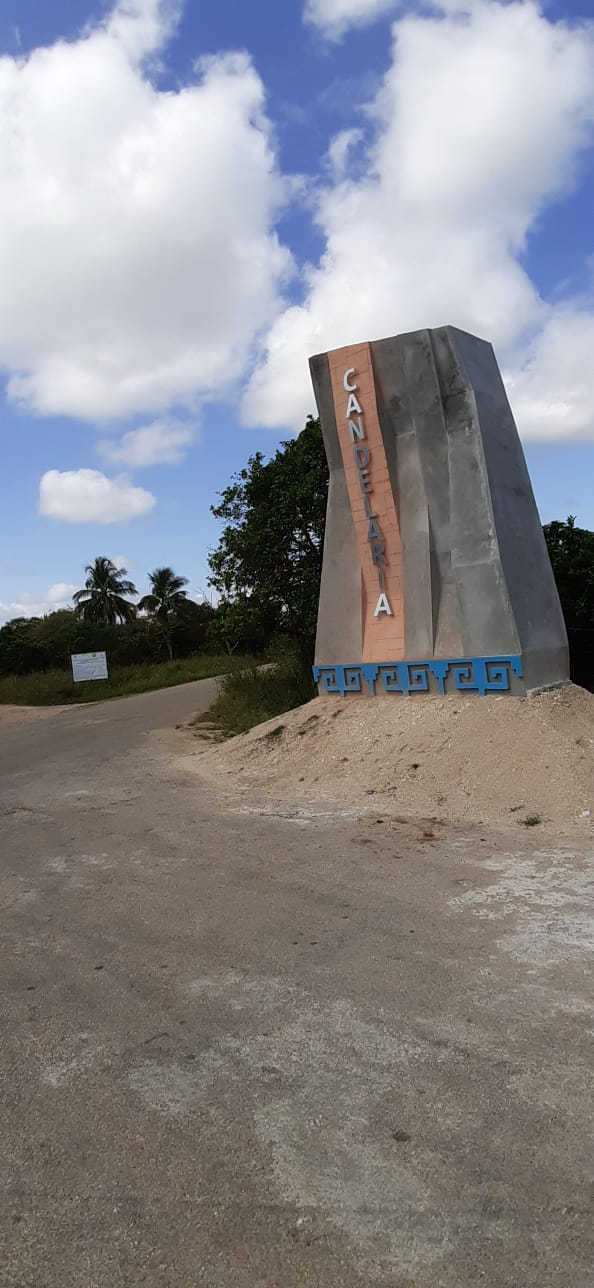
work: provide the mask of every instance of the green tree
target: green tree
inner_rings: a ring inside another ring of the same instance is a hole
[[[212,620],[216,614],[210,603],[206,602],[198,603],[187,597],[180,605],[173,625],[172,638],[174,652],[176,657],[184,657],[204,651],[209,643],[209,633]]]
[[[113,625],[132,621],[136,615],[136,607],[126,597],[136,595],[136,587],[127,577],[127,569],[117,569],[114,563],[108,558],[99,556],[85,568],[87,576],[84,588],[76,592],[73,597],[77,612],[82,620]]]
[[[178,575],[169,567],[160,567],[149,574],[150,592],[141,599],[138,608],[160,624],[170,660],[173,658],[173,628],[187,602],[187,592],[184,588],[188,583],[188,579]]]
[[[566,522],[554,521],[548,524],[543,529],[566,622],[569,629],[584,628],[594,628],[594,532],[575,526],[575,516],[569,515]]]
[[[234,601],[222,600],[212,612],[207,635],[207,644],[213,652],[226,651],[229,655],[245,653],[255,655],[262,653],[270,643],[279,628],[274,614],[266,615],[265,606],[260,605],[256,596],[238,598]]]
[[[81,644],[77,651],[87,651],[87,636],[97,628],[91,623],[83,623],[75,611],[71,609],[60,609],[46,615],[31,625],[30,640],[45,652],[47,667],[69,665],[70,654],[74,651],[73,642],[77,637]],[[90,643],[89,650],[95,645]]]
[[[220,504],[211,508],[214,516],[225,523],[217,549],[209,555],[210,583],[222,597],[221,623],[226,621],[235,638],[226,641],[229,649],[240,643],[245,649],[248,635],[253,642],[257,634],[265,644],[280,632],[296,642],[304,662],[312,661],[316,625],[328,480],[328,471],[319,421],[310,418],[297,438],[283,444],[268,462],[257,452],[221,496]]]
[[[15,618],[8,621],[0,630],[0,674],[24,674],[35,671],[43,670],[47,663],[45,649],[34,639],[34,631],[40,620],[36,618]]]

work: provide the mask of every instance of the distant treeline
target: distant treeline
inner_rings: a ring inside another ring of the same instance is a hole
[[[112,667],[136,665],[161,661],[168,656],[167,641],[159,621],[139,617],[129,623],[111,624],[81,620],[80,616],[72,610],[59,610],[42,618],[14,619],[0,629],[0,675],[20,675],[69,666],[70,654],[106,650]],[[224,645],[217,636],[217,613],[209,604],[194,604],[189,600],[187,608],[171,626],[174,656],[182,658],[196,653],[224,651]]]

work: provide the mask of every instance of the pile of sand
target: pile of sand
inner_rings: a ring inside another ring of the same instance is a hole
[[[433,817],[452,822],[515,827],[532,818],[560,829],[588,830],[594,823],[594,695],[572,685],[525,699],[502,697],[456,697],[348,699],[320,698],[218,746],[202,744],[193,763],[206,776],[240,799],[274,800],[289,804],[323,801],[372,805],[402,816]]]

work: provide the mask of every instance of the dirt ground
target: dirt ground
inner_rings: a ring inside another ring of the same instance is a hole
[[[0,728],[34,722],[45,719],[68,710],[67,706],[34,707],[17,705],[0,704]]]
[[[202,683],[102,704],[0,729],[0,1029],[0,1283],[8,1288],[479,1288],[589,1288],[594,1254],[592,1217],[591,1077],[594,845],[585,830],[563,836],[552,825],[492,827],[422,817],[383,809],[361,775],[350,799],[316,747],[297,731],[314,714],[341,729],[349,765],[370,754],[345,732],[364,712],[333,714],[321,704],[290,717],[294,735],[254,733],[254,767],[231,746],[195,754],[199,741],[181,725],[213,701],[216,684]],[[282,799],[279,757],[285,735],[285,773],[294,798]],[[321,776],[318,796],[306,775]]]
[[[262,797],[297,807],[338,800],[353,806],[371,803],[394,816],[429,818],[440,822],[519,830],[531,826],[559,833],[574,832],[592,836],[594,820],[594,695],[573,685],[522,700],[505,697],[320,698],[214,748],[197,723],[194,728],[195,742],[189,758],[198,772],[247,801]]]

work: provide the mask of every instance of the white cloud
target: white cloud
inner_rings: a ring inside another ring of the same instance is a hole
[[[580,151],[592,143],[594,119],[594,27],[550,22],[531,1],[501,4],[485,0],[443,2],[439,16],[410,14],[395,23],[392,64],[371,107],[371,137],[365,174],[348,177],[350,137],[330,147],[335,177],[319,194],[316,218],[326,242],[321,263],[308,269],[304,303],[282,310],[269,332],[264,356],[251,381],[242,407],[245,422],[299,428],[313,403],[306,373],[307,356],[365,338],[373,339],[416,328],[451,323],[493,340],[502,365],[511,372],[512,395],[521,430],[543,436],[594,436],[594,365],[591,358],[594,300],[549,304],[543,300],[521,264],[527,238],[547,204],[571,189]]]
[[[46,598],[48,603],[53,605],[64,606],[71,598],[73,593],[77,590],[76,586],[64,582],[60,582],[53,585],[48,589]]]
[[[182,6],[182,0],[116,0],[114,7],[108,16],[105,25],[107,32],[128,55],[136,61],[140,61],[159,51],[165,41],[174,29]]]
[[[327,39],[338,40],[350,29],[364,26],[390,13],[398,7],[398,0],[306,0],[304,11],[304,20],[321,31]]]
[[[63,608],[72,607],[72,596],[79,587],[63,582],[52,585],[43,595],[36,595],[29,592],[23,592],[16,601],[8,602],[0,602],[0,624],[14,618],[23,617],[40,617]]]
[[[163,93],[150,80],[150,65],[162,52],[178,7],[163,0],[120,0],[104,24],[85,31],[78,39],[0,60],[0,112],[10,126],[0,134],[0,365],[8,374],[8,397],[38,414],[74,416],[96,422],[146,411],[165,412],[174,404],[192,405],[199,396],[222,392],[244,372],[257,333],[269,323],[278,305],[279,286],[291,269],[291,259],[274,234],[274,220],[289,191],[276,166],[262,84],[246,53],[224,54],[200,62],[190,84]]]
[[[347,176],[351,150],[364,140],[363,131],[353,128],[340,131],[331,141],[328,151],[328,164],[331,175],[334,182],[342,182]]]
[[[41,477],[39,489],[39,512],[48,517],[69,523],[97,523],[108,524],[134,519],[146,514],[155,507],[155,499],[150,492],[133,485],[125,478],[110,479],[100,472],[92,469],[66,471],[50,470]]]
[[[524,437],[535,440],[594,439],[594,310],[581,309],[578,305],[561,305],[552,309],[543,327],[521,354],[521,364],[504,372],[509,396]]]
[[[103,459],[113,464],[117,464],[131,468],[138,468],[162,464],[178,464],[185,458],[189,445],[195,440],[196,428],[187,422],[163,419],[159,419],[145,426],[129,431],[118,441],[103,440],[99,445],[99,452]]]

